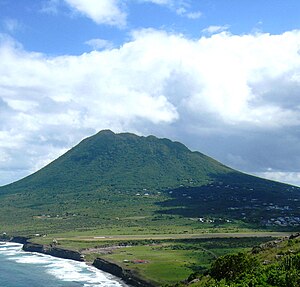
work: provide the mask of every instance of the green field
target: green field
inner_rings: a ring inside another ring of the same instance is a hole
[[[211,263],[219,256],[230,253],[249,250],[253,245],[270,240],[270,238],[250,239],[234,239],[218,239],[188,240],[154,243],[147,245],[128,247],[115,250],[112,254],[106,255],[102,255],[102,258],[108,259],[121,265],[126,268],[136,270],[142,277],[147,279],[160,285],[168,284],[172,284],[188,278],[194,272],[199,271],[203,272],[209,268]],[[133,263],[137,260],[143,260],[147,263]],[[124,259],[130,261],[130,263],[124,263]]]
[[[163,235],[153,235],[151,240],[148,236],[111,236],[102,238],[85,236],[85,237],[69,237],[56,238],[59,247],[77,250],[84,254],[86,261],[91,262],[96,258],[100,257],[115,263],[124,268],[132,270],[141,277],[151,282],[155,285],[173,284],[186,279],[195,272],[204,272],[209,269],[212,262],[221,255],[250,250],[254,246],[271,240],[271,236],[266,238],[267,234],[261,233],[256,234],[261,237],[253,237],[255,234],[241,234],[215,234],[215,238],[192,238],[196,235],[171,235],[172,239],[168,238]],[[34,241],[38,243],[48,244],[52,242],[50,238],[35,238]],[[189,237],[191,238],[180,239],[181,236]],[[231,237],[229,236],[240,236],[240,238]],[[201,236],[214,236],[205,234]],[[272,234],[278,236],[284,234]]]

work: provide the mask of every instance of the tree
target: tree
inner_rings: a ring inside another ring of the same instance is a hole
[[[252,273],[259,265],[258,261],[254,258],[245,253],[239,253],[237,254],[231,254],[220,257],[213,263],[210,273],[212,277],[218,280],[227,279],[225,280],[231,281],[236,279],[246,273]]]

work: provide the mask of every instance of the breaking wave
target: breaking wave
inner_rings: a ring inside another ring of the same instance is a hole
[[[57,258],[47,255],[36,253],[23,252],[21,244],[13,243],[1,243],[0,248],[0,264],[5,265],[5,261],[8,262],[17,264],[19,269],[22,265],[26,266],[26,270],[34,277],[35,273],[39,274],[37,280],[41,280],[42,277],[45,281],[54,279],[62,282],[57,286],[78,287],[118,287],[127,286],[126,284],[114,276],[101,271],[82,262],[75,261]],[[49,286],[49,283],[43,282],[44,286]],[[14,287],[18,285],[10,285]]]

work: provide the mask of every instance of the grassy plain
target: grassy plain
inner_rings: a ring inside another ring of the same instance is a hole
[[[180,240],[155,242],[148,244],[122,248],[114,250],[112,254],[106,254],[101,257],[117,263],[125,268],[134,270],[143,277],[160,285],[173,284],[179,281],[187,279],[193,272],[203,272],[208,269],[213,261],[218,257],[226,254],[247,251],[257,244],[270,240],[270,238],[213,238],[215,239]],[[135,263],[138,259],[146,263]]]
[[[220,256],[227,254],[251,250],[252,246],[271,240],[272,236],[282,236],[286,233],[251,233],[238,233],[232,234],[228,233],[200,234],[178,234],[168,235],[164,234],[144,235],[121,235],[95,236],[55,237],[60,247],[77,250],[83,253],[87,262],[92,262],[95,258],[99,257],[115,263],[124,268],[132,270],[142,278],[146,279],[156,285],[176,284],[174,283],[187,279],[193,272],[203,272],[208,269],[213,261]],[[38,237],[33,240],[38,243],[47,244],[52,242],[52,238],[46,238]]]

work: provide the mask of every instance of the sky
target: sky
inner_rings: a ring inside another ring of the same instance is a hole
[[[193,150],[197,150],[212,157],[229,166],[248,173],[300,186],[300,1],[296,0],[116,0],[0,0],[0,185],[8,184],[32,173],[49,163],[85,138],[103,129],[110,129],[116,132],[131,132],[141,135],[154,135],[180,141]]]

